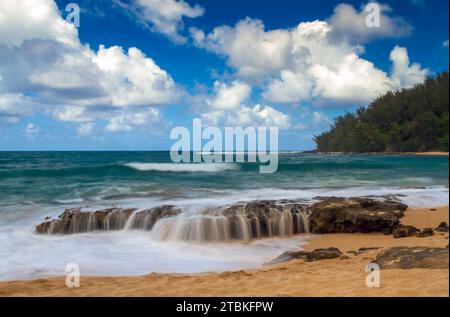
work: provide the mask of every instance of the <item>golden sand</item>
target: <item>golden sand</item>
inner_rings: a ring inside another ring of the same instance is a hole
[[[69,289],[65,285],[65,277],[59,277],[26,281],[13,281],[0,283],[0,296],[7,296],[353,296],[449,296],[449,269],[406,269],[381,270],[381,288],[368,288],[365,284],[366,273],[365,268],[375,257],[380,250],[372,250],[359,255],[349,255],[349,259],[335,259],[307,263],[299,259],[255,270],[218,273],[189,274],[153,274],[137,277],[81,277],[80,288]],[[422,246],[443,247],[448,244],[448,233],[424,238],[413,237],[397,239],[379,234],[331,234],[314,236],[306,247],[307,250],[325,247],[336,247],[345,252],[364,247]],[[428,209],[416,209],[407,211],[402,223],[416,226],[420,228],[435,227],[442,221],[448,222],[449,214],[448,206],[432,211]]]

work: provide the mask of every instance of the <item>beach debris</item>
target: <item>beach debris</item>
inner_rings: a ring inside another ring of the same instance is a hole
[[[441,222],[438,227],[435,228],[436,231],[441,232],[449,232],[449,227],[447,223],[445,222]]]
[[[418,268],[429,269],[449,269],[449,253],[448,248],[413,247],[394,247],[389,249],[381,251],[373,262],[378,264],[381,269],[414,269]]]
[[[342,198],[332,197],[311,206],[310,225],[312,233],[348,233],[361,232],[365,233],[374,232],[381,232],[384,230],[389,230],[399,224],[399,219],[404,216],[404,212],[408,206],[391,200],[381,201],[368,198]]]
[[[339,249],[332,247],[324,249],[316,249],[310,252],[306,251],[288,251],[283,253],[274,259],[264,265],[270,265],[289,261],[295,259],[301,259],[306,262],[310,262],[322,260],[340,258],[343,254]]]

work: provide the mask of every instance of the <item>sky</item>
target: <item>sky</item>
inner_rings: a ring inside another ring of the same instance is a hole
[[[179,125],[191,129],[193,118],[201,119],[203,127],[278,127],[280,150],[306,150],[315,148],[313,137],[327,130],[335,117],[369,104],[375,98],[387,92],[411,87],[424,81],[426,77],[448,70],[449,53],[448,30],[448,0],[407,0],[374,2],[321,0],[314,1],[272,0],[71,0],[1,0],[0,5],[0,150],[168,150],[175,141],[170,139],[170,131]],[[68,3],[76,3],[80,9],[79,26],[66,9]],[[378,9],[379,19],[374,18]]]

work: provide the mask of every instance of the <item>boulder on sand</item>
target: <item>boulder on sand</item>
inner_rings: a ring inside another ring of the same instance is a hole
[[[380,252],[373,262],[378,264],[381,269],[413,269],[417,268],[424,269],[449,269],[449,254],[447,248],[414,247],[395,247]]]
[[[360,232],[364,233],[375,232],[381,232],[384,230],[389,230],[399,224],[399,219],[404,216],[404,212],[408,207],[403,204],[388,200],[383,202],[367,198],[340,198],[332,197],[317,203],[311,206],[310,223],[311,232],[320,234],[323,233],[349,233]]]
[[[265,264],[268,265],[275,264],[289,261],[295,259],[302,259],[307,262],[330,259],[338,258],[343,255],[339,249],[331,247],[332,248],[320,249],[316,249],[310,252],[304,251],[291,251],[285,252],[280,255],[276,258]]]

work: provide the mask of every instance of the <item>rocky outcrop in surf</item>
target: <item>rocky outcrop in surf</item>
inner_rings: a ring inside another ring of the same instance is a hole
[[[132,208],[127,209],[121,208],[112,208],[104,209],[92,212],[85,212],[78,208],[71,209],[67,209],[56,219],[48,220],[40,224],[36,228],[36,232],[43,234],[69,234],[82,233],[94,231],[98,231],[121,230],[126,228],[133,229],[137,229],[150,230],[158,220],[167,217],[176,215],[182,211],[178,208],[167,205],[146,210],[138,211]]]
[[[178,217],[169,218],[162,221],[158,222],[153,231],[154,236],[163,240],[176,240],[183,241],[206,242],[249,241],[254,239],[289,236],[300,233],[309,233],[309,222],[308,217],[309,211],[306,205],[299,202],[279,200],[281,201],[256,201],[245,203],[239,203],[228,206],[215,208],[205,208],[193,214],[183,214]]]
[[[256,239],[274,237],[285,237],[303,233],[354,232],[368,232],[390,230],[398,224],[407,206],[388,200],[382,202],[367,198],[324,198],[318,197],[319,202],[313,204],[298,200],[267,200],[238,203],[221,207],[204,208],[196,211],[186,210],[173,206],[162,206],[144,210],[113,208],[100,210],[92,212],[85,212],[79,209],[68,209],[61,214],[58,219],[45,221],[36,227],[36,233],[59,234],[71,234],[95,231],[137,229],[151,231],[152,237],[161,240],[204,242],[250,241]]]
[[[399,224],[399,219],[404,216],[404,212],[407,208],[406,205],[390,200],[380,201],[368,198],[342,198],[332,197],[326,199],[311,206],[310,225],[312,233],[349,233],[360,232],[364,233],[373,232],[389,231]]]

